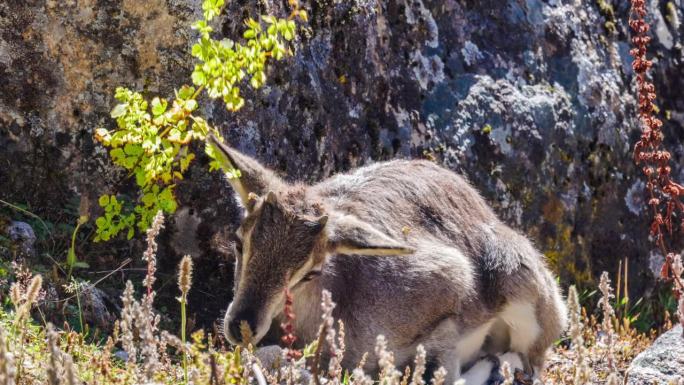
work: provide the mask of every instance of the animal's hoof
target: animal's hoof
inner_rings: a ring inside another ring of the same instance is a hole
[[[532,385],[534,381],[533,377],[527,373],[526,373],[522,370],[516,368],[514,372],[514,385]]]

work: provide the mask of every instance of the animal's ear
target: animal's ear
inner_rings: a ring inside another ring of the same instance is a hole
[[[320,234],[325,227],[328,221],[328,215],[324,215],[317,218],[309,219],[311,218],[303,218],[304,227],[309,230],[309,234],[316,235]]]
[[[414,253],[415,250],[408,246],[404,245],[378,230],[371,225],[352,216],[342,216],[335,218],[331,218],[330,222],[327,226],[328,247],[331,252],[340,254],[355,255],[383,256],[388,255],[405,255]]]
[[[234,169],[239,171],[239,177],[229,176],[228,181],[239,197],[242,204],[247,210],[251,210],[254,200],[250,193],[255,194],[259,196],[270,190],[277,190],[283,187],[285,183],[270,170],[264,167],[257,161],[228,146],[215,137],[213,133],[210,133],[207,138],[207,144],[213,147],[213,152],[216,159],[224,170],[229,170]]]

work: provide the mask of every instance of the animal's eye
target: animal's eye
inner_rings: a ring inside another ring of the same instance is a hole
[[[311,280],[321,275],[321,271],[313,270],[309,272],[308,272],[301,281],[304,282],[310,281]]]
[[[242,255],[243,250],[242,249],[242,241],[238,238],[236,238],[233,244],[234,244],[235,251],[237,252],[237,255]]]

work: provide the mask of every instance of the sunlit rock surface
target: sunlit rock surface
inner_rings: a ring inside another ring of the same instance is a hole
[[[678,326],[660,336],[648,349],[638,355],[631,364],[627,372],[627,380],[626,384],[631,385],[660,384],[684,384],[684,337],[682,333],[682,325]]]

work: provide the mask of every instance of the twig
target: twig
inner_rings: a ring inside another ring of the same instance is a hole
[[[320,359],[322,348],[325,338],[327,332],[327,328],[325,323],[320,325],[316,348],[312,362],[311,370],[315,385],[321,385],[319,377],[319,369]]]
[[[127,258],[115,269],[95,282],[87,285],[88,290],[93,288],[106,279],[115,273],[121,270],[125,265],[129,264],[132,260],[131,258]],[[76,297],[76,295],[72,295],[62,300],[55,300],[41,301],[44,303],[56,303],[65,302],[71,299]]]
[[[263,373],[261,369],[257,363],[254,363],[252,366],[253,372],[258,385],[267,385],[267,383]]]
[[[0,199],[0,203],[1,203],[13,209],[21,212],[34,218],[38,220],[44,228],[47,234],[52,235],[48,227],[41,217],[29,211],[10,203]]]

